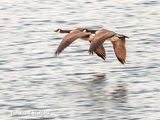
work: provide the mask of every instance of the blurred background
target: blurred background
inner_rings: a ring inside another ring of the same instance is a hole
[[[117,0],[1,0],[0,3],[0,120],[46,120],[52,119],[61,120],[146,120],[160,120],[160,70],[160,0],[125,0],[121,1]],[[124,34],[131,38],[126,40],[127,56],[126,64],[122,66],[116,58],[110,42],[106,42],[105,46],[107,54],[107,58],[105,62],[95,55],[88,55],[89,43],[78,40],[71,45],[58,57],[54,57],[54,53],[64,35],[52,31],[58,28],[71,29],[77,27],[86,27],[96,29],[103,28],[107,28],[116,32]]]

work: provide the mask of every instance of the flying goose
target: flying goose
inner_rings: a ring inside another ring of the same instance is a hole
[[[63,39],[57,49],[55,53],[55,55],[59,55],[62,51],[74,41],[79,38],[83,40],[88,41],[89,41],[91,44],[94,37],[95,36],[91,33],[95,33],[95,29],[93,32],[93,30],[91,31],[87,29],[83,28],[78,28],[76,29],[70,30],[66,30],[58,29],[54,31],[57,32],[64,33],[68,33],[69,34],[65,35]],[[96,50],[93,51],[100,57],[105,60],[106,56],[105,50],[103,46],[104,45],[101,45],[97,47]]]
[[[123,64],[125,63],[126,57],[125,39],[125,38],[129,38],[127,36],[120,34],[118,34],[112,31],[105,29],[99,29],[101,30],[97,30],[93,39],[91,42],[90,48],[89,49],[89,53],[92,54],[93,54],[94,51],[100,46],[102,46],[105,40],[108,40],[112,42],[115,54],[118,60]]]

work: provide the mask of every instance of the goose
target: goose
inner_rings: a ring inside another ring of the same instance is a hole
[[[95,29],[93,32],[93,30],[91,31],[85,28],[75,28],[77,29],[70,30],[66,30],[58,29],[54,31],[57,32],[64,33],[68,33],[69,34],[65,35],[63,39],[57,49],[55,53],[56,56],[60,54],[63,50],[73,42],[78,39],[79,39],[79,38],[83,40],[88,41],[89,41],[91,44],[94,37],[94,34],[91,33],[95,33]],[[100,45],[100,46],[95,49],[97,50],[94,50],[95,53],[104,60],[105,60],[106,56],[105,50],[103,46],[104,45]]]
[[[104,41],[108,40],[112,42],[115,54],[118,60],[123,64],[125,64],[126,56],[125,40],[125,38],[129,38],[130,37],[120,34],[118,34],[112,31],[105,29],[99,29],[101,30],[97,30],[95,33],[93,40],[92,40],[90,45],[89,52],[91,54],[93,54],[94,51],[96,51],[96,49],[103,45]]]

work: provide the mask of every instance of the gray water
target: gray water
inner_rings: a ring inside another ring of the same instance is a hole
[[[0,3],[0,120],[46,120],[50,119],[61,120],[160,120],[160,0],[96,0],[41,0],[1,0]],[[54,33],[53,30],[60,28],[70,29],[77,27],[86,27],[95,29],[106,28],[128,36],[131,38],[126,40],[127,56],[126,65],[122,65],[116,58],[111,43],[106,42],[105,46],[107,53],[107,59],[104,61],[95,55],[88,55],[89,43],[77,40],[70,46],[59,56],[55,58],[54,53],[58,45],[65,34]]]

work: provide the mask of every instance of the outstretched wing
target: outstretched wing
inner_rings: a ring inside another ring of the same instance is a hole
[[[100,31],[96,34],[95,34],[94,38],[91,43],[89,50],[89,53],[92,54],[93,54],[94,50],[95,52],[97,48],[103,45],[103,44],[106,39],[111,37],[115,35],[116,34],[112,31],[109,31],[103,30],[101,31]]]
[[[125,64],[126,57],[126,53],[125,42],[125,38],[115,41],[112,41],[113,46],[115,54],[118,60],[123,64]]]
[[[100,57],[104,60],[105,60],[106,56],[105,49],[102,44],[101,46],[97,48],[94,52]]]
[[[79,38],[83,37],[88,36],[91,34],[89,33],[85,33],[78,30],[74,30],[72,31],[68,34],[65,36],[64,37],[57,49],[55,53],[55,55],[58,55],[59,54],[68,46],[74,41]]]

